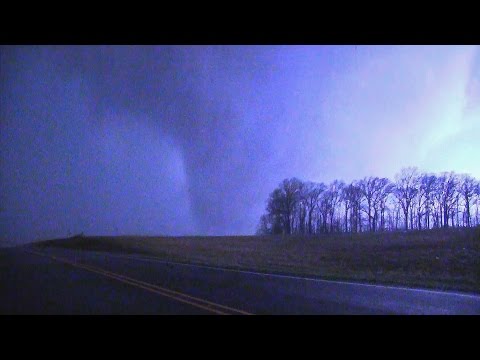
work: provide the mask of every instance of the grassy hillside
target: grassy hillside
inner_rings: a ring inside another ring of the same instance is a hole
[[[364,234],[336,234],[313,237],[297,236],[286,237],[278,236],[189,237],[79,237],[46,241],[34,245],[40,248],[51,247],[143,254],[169,260],[253,270],[316,276],[328,279],[336,279],[400,285],[480,293],[480,228],[474,229],[445,229],[409,232]]]

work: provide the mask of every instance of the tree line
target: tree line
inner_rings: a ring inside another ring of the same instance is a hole
[[[337,232],[348,232],[353,233],[369,231],[418,230],[445,227],[470,227],[480,225],[480,182],[470,175],[445,172],[439,174],[421,173],[415,166],[401,169],[393,182],[386,178],[370,177],[353,181],[348,184],[337,179],[329,184],[302,181],[296,178],[285,179],[270,193],[266,207],[266,213],[260,217],[257,234],[313,234]]]

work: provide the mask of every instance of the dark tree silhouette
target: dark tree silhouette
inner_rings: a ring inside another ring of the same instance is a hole
[[[418,183],[418,176],[417,169],[413,167],[409,167],[401,170],[400,174],[397,174],[396,179],[395,187],[393,192],[399,203],[403,211],[404,215],[405,226],[405,230],[408,230],[408,217],[413,198],[415,197],[418,191],[417,185]]]
[[[420,173],[415,167],[403,168],[396,176],[393,183],[386,178],[370,177],[347,184],[339,180],[335,180],[327,186],[323,183],[303,182],[297,178],[285,179],[269,196],[266,208],[266,214],[262,215],[257,230],[257,234],[314,234],[338,231],[350,232],[399,230],[402,222],[404,230],[419,229],[417,230],[454,226],[464,226],[468,227],[480,225],[480,183],[470,175],[458,175],[453,172],[444,172],[439,175]]]

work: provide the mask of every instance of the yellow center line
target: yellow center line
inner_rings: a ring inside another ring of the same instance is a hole
[[[195,297],[176,291],[168,289],[142,281],[131,278],[124,275],[118,274],[99,268],[84,264],[72,262],[66,259],[47,254],[45,254],[35,251],[26,251],[36,255],[52,258],[51,259],[68,264],[72,266],[93,272],[146,290],[193,306],[221,315],[231,315],[228,313],[221,310],[228,310],[234,313],[246,315],[253,315],[250,313]]]
[[[111,275],[115,276],[144,285],[162,291],[169,293],[175,296],[175,295],[183,297],[197,301],[230,311],[235,312],[246,315],[251,315],[251,314],[242,310],[237,309],[233,308],[206,300],[169,289],[161,287],[157,285],[148,283],[143,281],[130,278],[124,275],[114,273],[98,268],[97,269]]]
[[[119,274],[110,272],[106,270],[100,268],[96,268],[90,265],[81,264],[81,266],[89,267],[95,271],[100,271],[108,275],[119,277],[126,280],[135,282],[135,283],[143,285],[162,291],[169,293],[175,296],[179,296],[183,297],[211,305],[217,307],[234,312],[237,312],[246,315],[251,315],[250,313],[223,305],[211,302],[207,300],[192,296],[176,291],[161,287],[157,285],[148,283],[140,280],[130,278],[124,275]]]

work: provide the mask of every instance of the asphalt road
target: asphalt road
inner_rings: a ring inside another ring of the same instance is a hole
[[[253,314],[480,314],[480,296],[464,294],[320,280],[224,269],[167,262],[135,255],[128,255],[58,249],[11,248],[0,250],[0,314],[211,314],[215,315],[232,314],[242,315]]]

